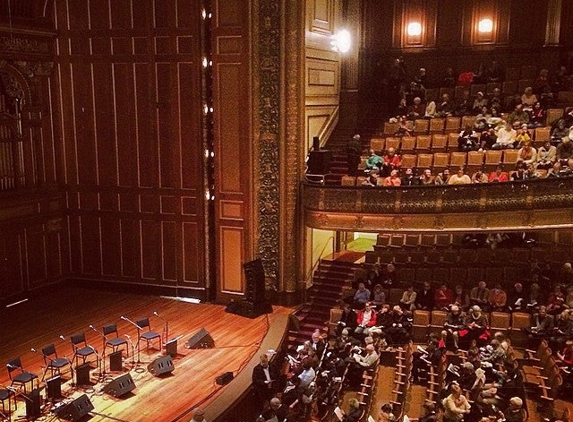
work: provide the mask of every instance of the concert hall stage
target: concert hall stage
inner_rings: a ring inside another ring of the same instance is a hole
[[[156,378],[147,369],[147,365],[162,354],[155,341],[148,352],[145,341],[141,342],[140,364],[133,364],[131,355],[124,359],[124,372],[131,374],[136,387],[133,391],[117,398],[102,392],[103,386],[123,372],[115,372],[103,380],[98,380],[98,367],[91,371],[92,387],[73,387],[68,366],[63,373],[64,383],[61,388],[66,401],[87,393],[94,407],[92,414],[81,419],[93,421],[168,422],[187,422],[190,418],[190,410],[197,406],[205,407],[207,420],[213,422],[249,388],[252,367],[258,363],[258,356],[270,349],[277,349],[286,336],[291,309],[277,306],[273,307],[274,313],[251,319],[225,312],[224,305],[196,304],[153,296],[129,294],[62,286],[61,291],[56,288],[52,292],[0,311],[0,385],[11,385],[5,365],[10,359],[20,356],[26,370],[37,374],[41,380],[45,365],[40,351],[43,346],[54,342],[59,357],[73,357],[70,335],[84,331],[88,345],[93,346],[101,354],[103,350],[103,340],[100,334],[89,328],[90,324],[100,332],[103,325],[117,322],[120,337],[128,335],[135,343],[137,339],[137,328],[119,317],[125,316],[132,321],[149,316],[152,330],[164,336],[165,324],[161,318],[168,322],[169,338],[182,336],[179,341],[178,356],[173,359],[175,370],[171,373]],[[186,349],[186,341],[202,329],[206,329],[215,342],[214,349]],[[214,379],[225,372],[232,372],[235,377],[230,384],[219,386]],[[44,407],[41,420],[60,421],[50,410],[53,406],[49,403]],[[12,420],[25,415],[25,398],[18,397],[18,409],[12,416]]]

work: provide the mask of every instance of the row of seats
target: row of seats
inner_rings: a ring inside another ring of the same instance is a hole
[[[382,153],[386,151],[391,147],[402,154],[407,153],[417,153],[440,152],[458,150],[458,144],[459,132],[456,131],[445,134],[423,135],[398,137],[373,137],[370,141],[370,148],[377,153]],[[551,140],[551,126],[545,126],[530,130],[534,146],[541,146],[546,141]]]

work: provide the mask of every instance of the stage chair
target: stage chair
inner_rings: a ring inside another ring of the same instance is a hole
[[[470,91],[469,87],[460,85],[456,85],[454,89],[454,98],[456,101],[462,99],[465,91],[471,92]]]
[[[447,312],[442,310],[432,310],[431,313],[431,323],[429,329],[430,333],[434,332],[435,333],[441,333],[441,332],[444,328],[444,324],[446,320],[447,314]]]
[[[46,366],[42,378],[44,382],[47,372],[50,371],[52,379],[56,375],[61,375],[61,372],[64,367],[69,366],[71,371],[71,362],[68,358],[64,357],[58,357],[56,348],[53,343],[43,347],[41,350],[43,357],[44,362]]]
[[[432,135],[432,146],[431,148],[433,153],[440,152],[444,152],[447,148],[447,144],[448,136],[441,133],[437,134]]]
[[[34,380],[38,385],[38,376],[34,373],[26,371],[24,369],[21,362],[21,360],[19,357],[11,360],[7,363],[7,368],[10,380],[11,380],[11,386],[15,386],[18,388],[23,388],[24,394],[27,394],[28,390],[27,389],[28,383],[31,387],[30,391],[34,389]],[[20,372],[14,376],[14,371],[18,371]]]
[[[127,340],[120,337],[119,336],[116,323],[111,324],[103,325],[102,332],[105,339],[105,348],[109,347],[112,348],[112,353],[117,351],[121,346],[125,346],[126,353],[129,357],[129,349]],[[111,338],[106,337],[111,334],[115,334],[115,337]]]
[[[1,417],[11,422],[11,414],[17,410],[17,402],[15,398],[15,393],[8,389],[0,389],[0,401],[2,404],[2,411],[0,414]],[[8,401],[8,411],[7,413],[5,401]],[[14,405],[11,405],[13,401]]]
[[[148,317],[135,321],[136,325],[142,329],[147,328],[147,331],[139,332],[143,330],[138,329],[138,348],[140,340],[145,340],[147,344],[145,348],[149,349],[149,343],[157,338],[158,342],[158,350],[161,350],[162,347],[161,336],[160,334],[156,332],[151,330],[150,322]]]
[[[447,93],[450,97],[450,99],[454,100],[454,88],[448,87],[441,87],[439,90],[439,98],[441,99],[442,96]]]
[[[430,324],[430,312],[426,310],[414,310],[413,314],[412,337],[415,342],[422,343],[426,341],[429,328]]]
[[[87,344],[84,332],[75,334],[70,337],[73,351],[74,351],[74,358],[71,360],[73,361],[79,358],[83,359],[82,360],[82,364],[85,364],[89,356],[96,355],[96,365],[98,361],[97,351],[92,347]],[[79,366],[77,362],[75,366]]]
[[[507,336],[509,335],[511,314],[506,312],[499,312],[495,311],[490,313],[490,327],[492,333],[498,331],[503,332]]]

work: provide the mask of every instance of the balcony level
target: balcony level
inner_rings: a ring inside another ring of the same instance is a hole
[[[573,176],[547,179],[484,184],[445,186],[415,186],[386,188],[329,186],[302,181],[302,199],[305,225],[311,228],[327,230],[341,230],[367,232],[391,231],[398,232],[463,232],[479,230],[502,231],[561,229],[573,227]]]

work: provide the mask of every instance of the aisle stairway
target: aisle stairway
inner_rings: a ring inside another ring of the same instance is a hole
[[[330,309],[336,305],[338,300],[344,298],[344,292],[350,289],[354,280],[355,270],[359,269],[360,265],[353,262],[348,262],[338,259],[322,259],[313,276],[313,283],[307,292],[307,306],[296,315],[299,322],[299,330],[293,329],[290,334],[291,345],[300,345],[305,341],[310,339],[313,332],[317,329],[323,330],[327,326],[330,315]]]

